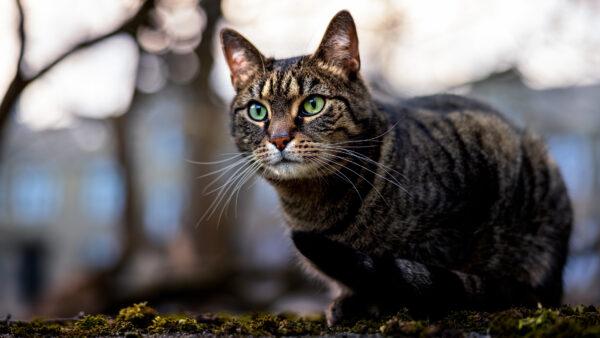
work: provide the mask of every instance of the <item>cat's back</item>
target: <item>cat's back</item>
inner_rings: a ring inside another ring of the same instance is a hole
[[[450,94],[435,94],[437,95],[421,96],[388,102],[380,103],[380,108],[388,114],[392,115],[394,119],[406,117],[406,116],[416,118],[423,117],[426,121],[427,117],[441,119],[451,114],[459,114],[470,113],[473,115],[482,116],[479,118],[493,118],[499,120],[500,123],[508,125],[513,129],[518,130],[519,128],[515,125],[496,109],[490,105],[473,98]]]
[[[400,101],[399,105],[416,109],[426,109],[438,112],[442,114],[460,110],[474,110],[488,112],[498,114],[496,110],[490,106],[478,100],[462,96],[450,94],[436,94],[436,95],[413,97]]]
[[[536,146],[541,148],[537,155],[545,157],[544,145],[537,137],[513,124],[498,111],[485,103],[466,97],[448,94],[418,97],[391,103],[380,104],[380,112],[384,114],[388,121],[388,127],[396,131],[394,149],[413,159],[413,169],[416,176],[425,175],[424,180],[437,179],[446,181],[452,178],[456,181],[449,185],[454,189],[458,185],[469,186],[468,178],[483,175],[490,177],[489,169],[495,167],[507,175],[516,174],[525,148]],[[503,173],[494,170],[493,176]],[[419,168],[427,164],[428,168]]]
[[[382,105],[382,110],[388,117],[388,126],[396,132],[387,150],[390,155],[388,165],[410,177],[415,192],[413,201],[426,217],[456,210],[458,200],[475,207],[469,207],[465,210],[489,210],[485,215],[489,219],[504,217],[503,209],[508,208],[518,218],[535,218],[541,209],[550,210],[552,204],[560,206],[561,218],[565,218],[563,224],[570,224],[571,213],[565,186],[556,163],[551,157],[542,139],[526,129],[516,126],[491,106],[473,99],[455,95],[443,94],[407,99],[395,104]],[[479,223],[483,219],[478,219],[473,223]],[[516,206],[515,201],[522,201]],[[556,210],[548,213],[554,214]]]

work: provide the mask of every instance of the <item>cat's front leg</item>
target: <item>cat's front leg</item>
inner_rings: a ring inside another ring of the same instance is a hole
[[[370,256],[340,243],[329,239],[315,232],[292,231],[292,239],[297,250],[315,266],[319,270],[326,275],[342,284],[351,290],[355,291],[369,289],[376,279],[379,272]]]
[[[329,326],[338,324],[343,321],[378,316],[379,312],[378,302],[380,290],[373,289],[373,285],[377,284],[378,272],[370,256],[335,241],[330,240],[322,235],[314,232],[293,231],[292,238],[297,249],[317,270],[336,281],[334,285],[340,288],[340,295],[333,300],[326,310],[326,318]]]

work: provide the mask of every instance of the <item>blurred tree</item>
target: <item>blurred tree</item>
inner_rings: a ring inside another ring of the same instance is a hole
[[[133,158],[129,152],[129,140],[127,134],[129,114],[125,114],[110,119],[115,135],[115,146],[118,160],[122,168],[124,186],[125,202],[122,218],[122,234],[121,255],[116,264],[107,269],[95,273],[72,289],[66,290],[55,298],[61,301],[54,304],[50,312],[63,313],[76,312],[87,305],[91,308],[110,301],[109,293],[105,292],[111,282],[110,278],[123,268],[134,252],[139,234],[139,217],[136,209],[135,192],[133,185]],[[0,147],[6,139],[7,125],[16,103],[24,89],[30,84],[44,75],[69,56],[80,50],[87,48],[116,35],[124,33],[134,36],[140,26],[148,24],[148,15],[153,6],[153,1],[144,1],[135,14],[116,29],[97,37],[79,43],[67,50],[36,74],[30,77],[26,77],[21,70],[22,66],[24,50],[27,42],[24,25],[26,19],[21,2],[16,0],[18,11],[20,16],[19,25],[20,46],[16,72],[0,105]],[[82,294],[88,297],[81,298]]]
[[[189,187],[190,202],[186,213],[183,231],[187,233],[195,247],[196,257],[192,281],[186,280],[179,282],[174,278],[167,284],[152,283],[147,289],[136,290],[135,294],[117,295],[113,292],[117,276],[127,267],[135,253],[144,243],[144,235],[141,228],[140,201],[134,181],[135,158],[132,154],[131,111],[119,116],[109,118],[114,136],[116,157],[122,168],[124,187],[125,203],[121,222],[121,256],[113,266],[96,272],[82,280],[58,289],[39,306],[38,312],[56,315],[70,315],[84,308],[88,311],[100,311],[117,307],[133,298],[156,299],[179,292],[202,294],[207,290],[221,287],[222,283],[231,273],[231,257],[228,216],[226,211],[223,218],[213,217],[206,220],[199,226],[197,222],[215,197],[205,195],[199,183]],[[185,117],[185,132],[189,149],[188,156],[195,160],[208,161],[214,158],[214,151],[220,148],[227,138],[215,124],[225,125],[224,105],[213,91],[210,82],[210,73],[213,63],[213,47],[217,24],[221,14],[221,1],[206,1],[202,3],[206,16],[206,23],[199,45],[195,48],[202,70],[192,83],[180,89],[187,91],[192,101]],[[135,14],[115,30],[79,43],[64,52],[35,75],[27,77],[22,73],[23,53],[27,42],[24,27],[26,17],[20,1],[16,0],[20,18],[19,25],[20,47],[17,70],[0,105],[0,146],[4,143],[8,122],[20,95],[27,86],[48,72],[65,59],[76,52],[122,33],[135,37],[141,27],[151,27],[158,24],[155,14],[157,3],[151,0],[144,1]],[[144,97],[136,90],[132,98],[129,111],[144,101]],[[214,170],[210,165],[198,168],[201,174]],[[193,182],[198,173],[189,169],[189,181]],[[142,55],[143,51],[140,42],[136,40]]]
[[[203,8],[206,14],[207,20],[202,39],[196,50],[201,66],[201,70],[191,86],[194,93],[193,109],[187,111],[185,124],[190,150],[189,154],[196,161],[209,161],[215,158],[215,151],[223,148],[223,143],[228,141],[228,135],[223,135],[223,129],[214,126],[225,126],[227,117],[224,104],[211,86],[210,71],[213,67],[213,47],[219,44],[213,39],[218,36],[216,32],[217,23],[221,16],[221,1],[217,0],[203,1]],[[200,185],[196,184],[191,189],[189,206],[185,217],[188,228],[195,239],[194,243],[200,255],[204,260],[205,268],[213,273],[229,274],[231,266],[231,256],[228,252],[229,230],[230,230],[228,212],[219,221],[218,217],[213,217],[198,225],[197,223],[214,199],[214,196],[208,196],[202,190]],[[202,166],[200,174],[205,174],[215,169],[210,166]],[[199,173],[190,170],[189,182],[194,182]]]

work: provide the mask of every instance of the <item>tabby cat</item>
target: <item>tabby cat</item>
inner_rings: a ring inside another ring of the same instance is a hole
[[[562,292],[562,275],[572,223],[572,211],[566,189],[557,166],[538,137],[515,126],[494,109],[482,103],[461,96],[441,95],[415,98],[388,104],[375,101],[361,74],[356,26],[348,11],[340,11],[331,21],[317,50],[311,55],[282,59],[266,58],[245,38],[230,28],[221,31],[221,41],[236,95],[231,106],[231,132],[237,146],[251,167],[275,187],[294,244],[308,270],[328,281],[340,293],[325,312],[330,325],[346,318],[383,314],[406,308],[416,314],[431,315],[458,308],[493,310],[514,306],[559,305]]]

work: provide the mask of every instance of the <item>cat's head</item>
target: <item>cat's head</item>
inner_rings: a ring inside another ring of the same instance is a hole
[[[317,50],[311,55],[285,59],[276,59],[265,57],[248,40],[232,29],[221,30],[221,41],[225,57],[231,72],[232,83],[237,93],[231,105],[231,132],[240,151],[244,152],[263,176],[277,180],[317,177],[335,172],[344,162],[343,149],[365,135],[372,113],[372,98],[359,73],[360,65],[356,27],[349,11],[340,11],[331,21]]]

